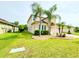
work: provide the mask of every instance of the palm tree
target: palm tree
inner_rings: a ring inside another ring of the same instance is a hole
[[[71,34],[70,28],[71,30],[72,26],[68,25],[67,25],[68,30],[68,34]]]
[[[56,14],[57,18],[59,18],[58,28],[59,34],[60,36],[61,34],[61,16],[57,15]]]
[[[37,3],[33,3],[32,5],[32,9],[34,18],[35,20],[38,15],[40,19],[40,30],[39,28],[40,32],[40,36],[41,34],[41,16],[43,12],[43,10],[41,6]]]
[[[63,33],[63,31],[65,24],[64,22],[61,22],[61,33]]]
[[[48,20],[48,24],[49,30],[48,28],[49,34],[50,36],[51,28],[51,23],[52,17],[53,19],[55,17],[56,19],[56,15],[52,14],[56,11],[57,8],[56,4],[54,5],[50,8],[48,9],[50,10],[46,10],[45,9],[44,14],[47,15]]]

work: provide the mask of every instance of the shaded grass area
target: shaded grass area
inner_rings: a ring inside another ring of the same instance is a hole
[[[0,34],[0,55],[1,53],[0,57],[5,57],[5,54],[6,56],[8,52],[9,54],[9,50],[12,48],[15,48],[16,45],[18,44],[22,44],[21,43],[17,43],[17,41],[23,42],[19,40],[22,39],[26,37],[27,36],[27,39],[25,40],[30,39],[31,39],[31,34],[29,35],[26,35],[30,33],[27,32],[27,34],[23,33],[10,33]],[[15,44],[15,42],[16,42],[16,43]],[[12,47],[12,45],[13,45],[13,46]],[[15,45],[15,46],[14,46],[14,45]]]
[[[15,34],[11,33],[4,33],[6,34],[1,34],[0,36],[0,40],[5,40],[14,39],[19,35],[17,34],[13,33]]]
[[[41,58],[39,57],[46,58],[56,58],[54,57],[59,58],[61,57],[62,58],[66,57],[64,58],[69,58],[67,57],[71,58],[69,57],[74,58],[72,57],[76,58],[79,57],[79,39],[67,40],[63,39],[65,38],[60,39],[62,38],[57,39],[59,38],[56,39],[52,38],[53,39],[43,40],[36,40],[32,39],[32,34],[31,34],[27,32],[25,33],[7,33],[4,35],[8,34],[9,37],[9,34],[12,36],[16,35],[16,38],[13,39],[13,36],[11,40],[11,38],[8,40],[9,39],[5,40],[0,40],[0,43],[3,42],[2,45],[2,46],[6,46],[1,48],[0,48],[1,50],[0,51],[0,55],[1,53],[0,57],[5,57],[10,58],[8,57],[13,58],[28,58],[26,57],[30,58],[34,58],[32,57],[39,58],[37,57]],[[15,53],[11,54],[9,53],[10,49],[14,48],[18,48],[19,47],[25,47],[26,49],[26,51],[22,52]],[[1,47],[1,44],[0,46]]]
[[[0,49],[4,47],[8,46],[8,44],[15,40],[17,38],[18,34],[8,33],[4,33],[6,34],[1,34],[0,37]]]

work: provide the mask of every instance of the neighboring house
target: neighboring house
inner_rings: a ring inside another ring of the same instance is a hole
[[[39,30],[40,28],[40,21],[39,16],[35,19],[33,19],[33,15],[31,15],[28,20],[27,23],[28,31],[34,34],[35,29],[36,30]],[[51,25],[51,35],[56,35],[57,32],[58,34],[58,25],[56,23],[56,18],[52,18]],[[47,19],[49,18],[45,17],[41,17],[42,22],[42,26],[41,30],[48,30],[48,20]],[[65,30],[65,27],[63,31],[65,32],[69,32],[68,31],[67,27]],[[71,29],[71,33],[73,30],[74,29]]]
[[[12,23],[0,18],[0,34],[10,31],[13,32],[18,31],[18,26],[17,26]]]

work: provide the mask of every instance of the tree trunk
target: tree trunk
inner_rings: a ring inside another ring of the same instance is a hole
[[[63,36],[63,27],[64,29],[63,25],[61,31],[61,36]]]
[[[59,19],[59,29],[58,27],[59,32],[59,36],[61,36],[61,29],[60,22],[61,24],[61,19]]]
[[[62,27],[62,34],[63,32],[63,25]]]
[[[58,29],[59,31],[59,35],[60,33],[60,25]]]
[[[59,35],[61,38],[63,31],[63,27],[62,29],[60,25],[59,28]]]
[[[59,37],[61,35],[61,31],[60,24],[58,29],[59,31]]]
[[[68,34],[71,34],[70,28],[68,31]]]
[[[49,36],[51,33],[51,22],[49,20],[48,26],[48,30],[49,34],[48,32]]]
[[[41,13],[39,17],[40,17],[40,27],[39,32],[39,36],[41,36],[41,26],[42,28],[41,19]]]

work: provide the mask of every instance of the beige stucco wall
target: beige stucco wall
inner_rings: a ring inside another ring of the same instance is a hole
[[[31,25],[28,30],[32,33],[34,33],[35,30],[39,30],[39,27],[40,23],[36,23],[36,24]],[[48,30],[48,26],[44,23],[40,24],[42,25],[46,25],[46,30]],[[41,27],[41,29],[42,29],[42,28]]]
[[[57,32],[57,30],[56,25],[52,26],[51,27],[51,35],[55,36]]]
[[[36,23],[32,25],[31,25],[34,21],[32,18],[32,16],[29,21],[27,23],[28,31],[32,33],[34,33],[35,30],[39,30],[39,27],[40,23]],[[56,33],[55,29],[56,31],[56,28],[54,24],[51,29],[51,34],[52,34]],[[42,25],[46,25],[46,30],[48,30],[48,25],[46,23],[42,23]],[[51,22],[55,23],[56,25],[56,22],[55,17],[54,19],[53,17]],[[39,17],[37,17],[35,21],[40,21]],[[44,21],[48,22],[48,20],[46,18]]]
[[[15,27],[15,32],[19,30],[19,28],[17,27]]]
[[[12,30],[10,31],[13,32],[13,27],[11,26],[6,24],[0,23],[0,34],[8,32],[8,30]],[[18,27],[15,27],[15,31],[18,31]]]
[[[34,31],[39,29],[39,23],[33,24],[32,26],[32,24],[34,21],[32,18],[32,16],[29,21],[27,23],[28,31],[32,33],[34,33]],[[37,17],[35,21],[39,21],[40,21],[39,17]]]

